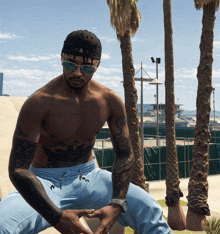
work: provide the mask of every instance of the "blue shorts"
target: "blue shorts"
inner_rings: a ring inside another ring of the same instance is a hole
[[[30,167],[30,171],[36,175],[43,185],[49,197],[56,206],[64,210],[69,209],[94,209],[96,210],[108,205],[109,200],[112,198],[112,181],[110,172],[97,168],[95,158],[94,156],[94,160],[74,167],[58,168],[36,168]],[[162,216],[162,210],[159,204],[145,191],[134,184],[130,184],[126,199],[128,202],[128,211],[121,214],[117,221],[124,226],[129,226],[140,234],[152,233],[153,234],[166,234],[171,233],[169,226]],[[52,226],[26,202],[16,189],[6,196],[0,203],[0,234],[19,234],[38,233]],[[85,179],[80,178],[80,173]]]

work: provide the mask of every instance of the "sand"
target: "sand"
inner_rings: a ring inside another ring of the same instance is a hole
[[[2,197],[6,196],[8,193],[14,190],[14,187],[11,182],[8,175],[8,165],[9,157],[12,145],[12,140],[18,116],[18,115],[23,104],[27,98],[28,97],[16,97],[0,96],[0,151],[0,191],[1,189],[0,196]],[[54,228],[50,228],[40,233],[43,234],[58,234],[59,232],[54,229]]]

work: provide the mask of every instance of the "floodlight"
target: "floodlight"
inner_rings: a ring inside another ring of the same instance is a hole
[[[161,58],[156,58],[156,63],[160,64]]]
[[[152,62],[155,63],[155,61],[153,57],[151,57]]]

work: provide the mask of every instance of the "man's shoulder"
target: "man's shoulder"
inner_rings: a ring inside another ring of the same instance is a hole
[[[56,78],[55,78],[46,84],[42,87],[37,90],[29,97],[27,101],[29,102],[42,103],[40,104],[51,102],[52,99],[54,99],[55,95],[57,92],[57,86],[59,76]]]
[[[124,115],[125,111],[125,107],[123,101],[119,95],[118,93],[107,87],[97,82],[94,82],[95,86],[96,86],[95,91],[96,94],[95,95],[98,102],[103,104],[106,109],[107,107],[110,116],[121,113],[124,113],[121,115]]]
[[[111,89],[97,82],[96,83],[97,88],[96,91],[99,92],[102,96],[103,98],[111,101],[116,101],[121,100],[120,96],[114,91]]]
[[[120,113],[123,112],[124,114],[125,110],[125,107],[123,101],[119,95],[118,93],[107,87],[106,86],[102,86],[101,93],[102,100],[105,100],[105,102],[111,114],[116,112]]]
[[[54,95],[48,90],[46,86],[43,86],[43,87],[37,90],[30,96],[28,98],[25,102],[22,107],[22,109],[30,110],[32,109],[39,110],[43,110],[41,111],[48,109],[51,105],[53,103]]]

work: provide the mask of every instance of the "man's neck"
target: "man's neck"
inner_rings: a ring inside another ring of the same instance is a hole
[[[66,89],[65,90],[69,95],[78,97],[79,98],[83,98],[87,96],[87,95],[90,91],[91,82],[92,82],[91,80],[85,85],[81,88],[74,88],[69,86],[67,82],[65,82],[64,78],[63,80],[64,86],[62,86]]]

